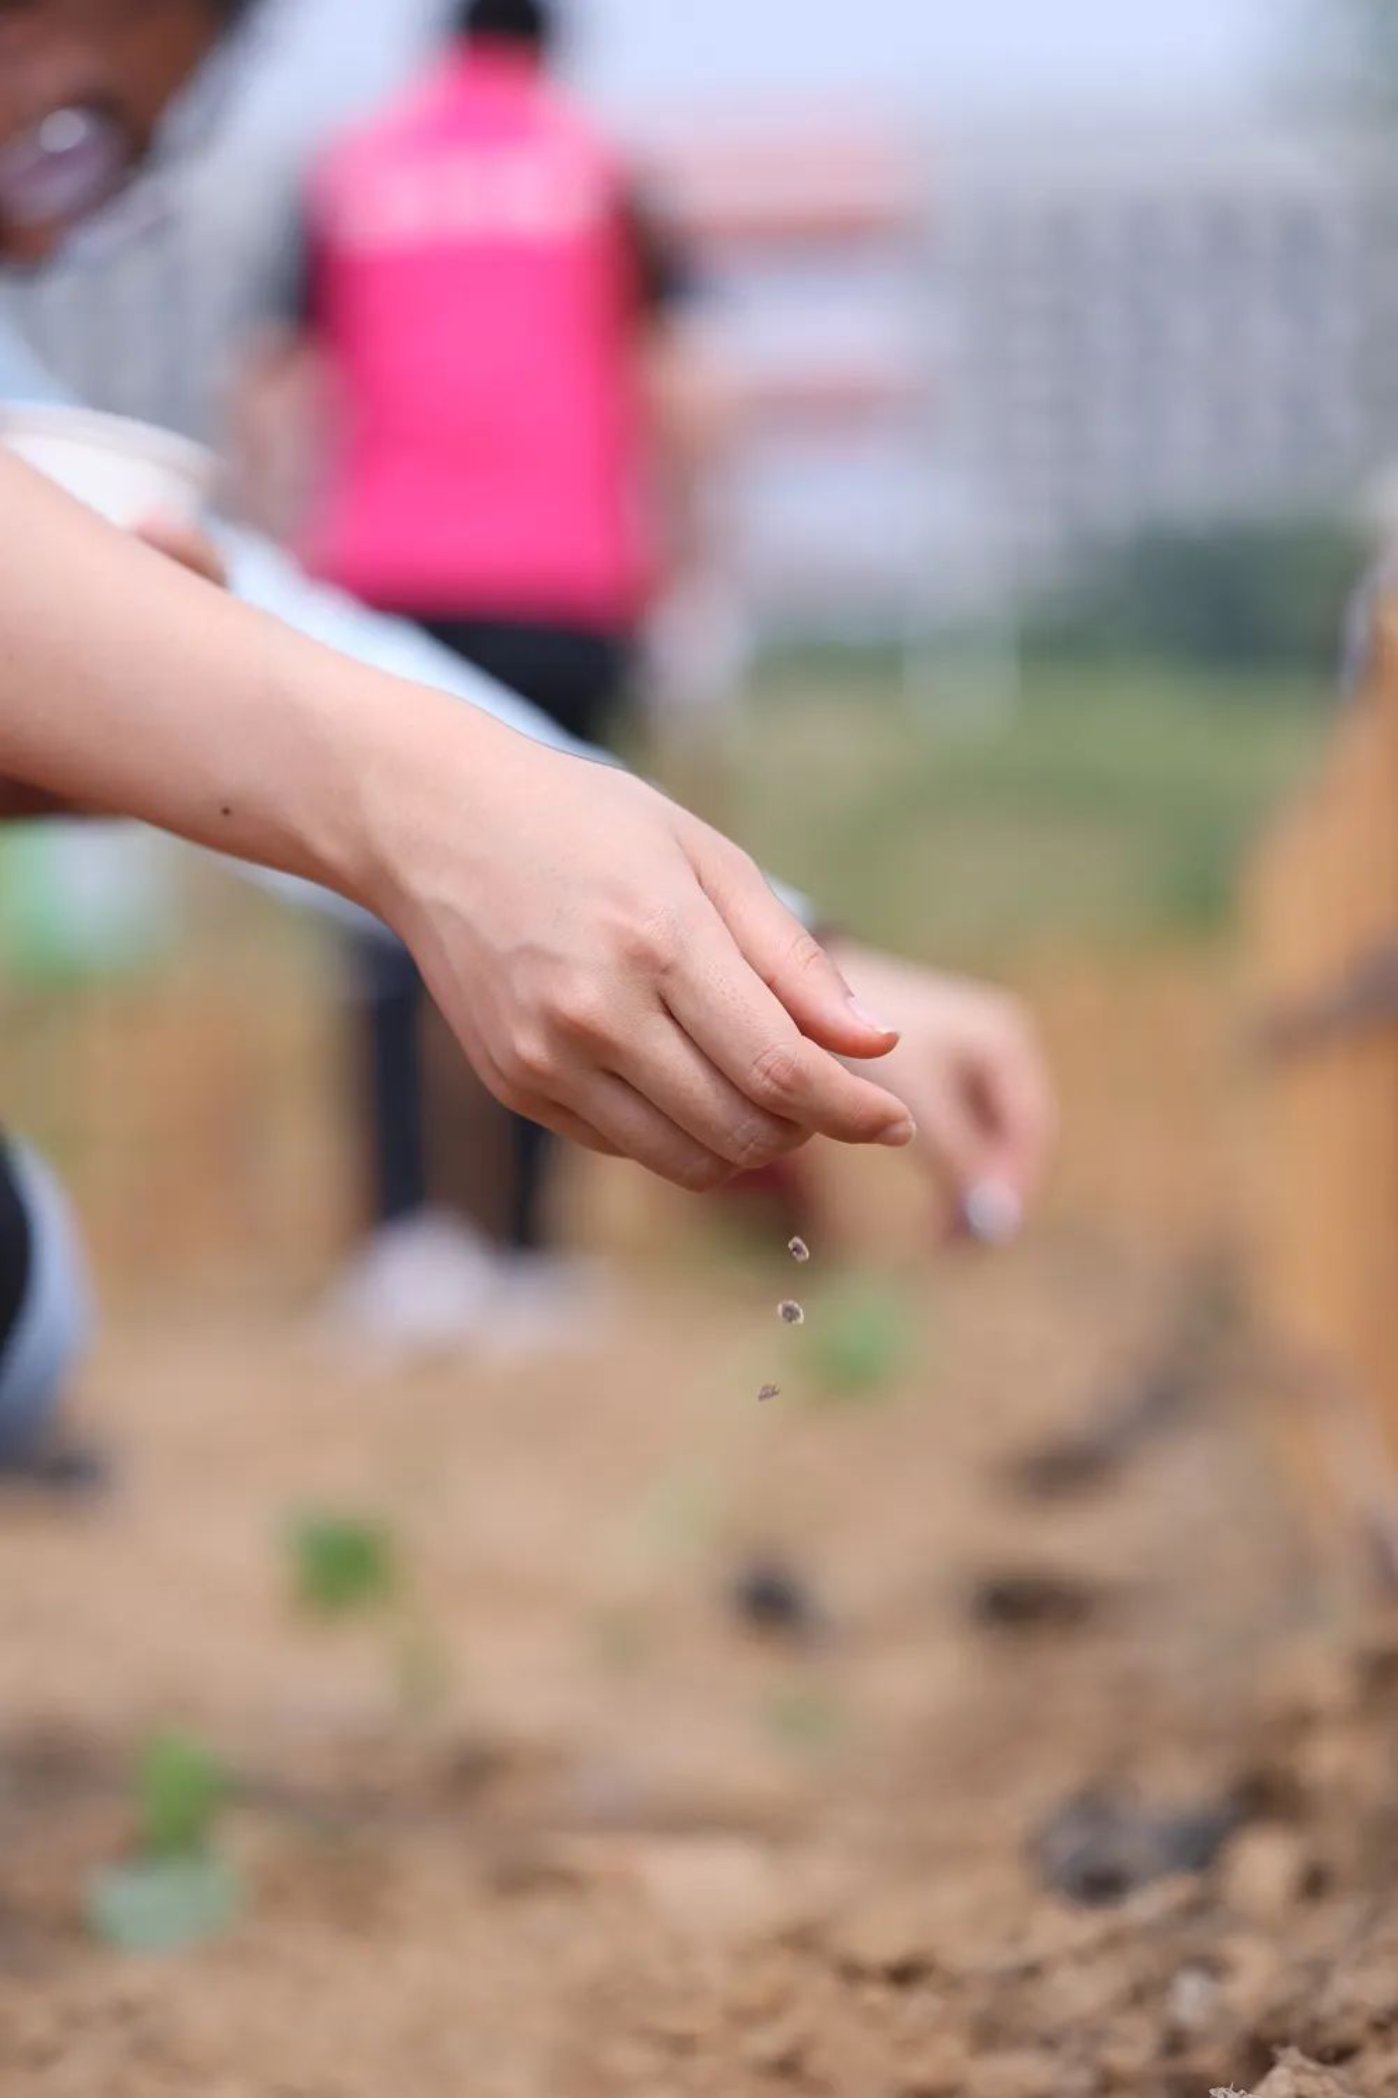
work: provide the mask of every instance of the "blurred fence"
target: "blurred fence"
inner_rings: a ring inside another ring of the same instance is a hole
[[[1305,1500],[1327,1531],[1338,1511],[1364,1517],[1391,1557],[1398,1542],[1398,601],[1390,600],[1379,613],[1368,686],[1339,725],[1323,769],[1275,827],[1254,865],[1249,901],[1255,979],[1268,1077],[1255,1222],[1260,1307],[1293,1372],[1276,1417]]]
[[[49,1156],[71,1187],[106,1288],[147,1293],[253,1285],[296,1292],[319,1280],[346,1239],[356,1210],[342,1026],[321,942],[259,899],[197,869],[181,886],[183,928],[174,944],[110,974],[38,973],[11,965],[0,990],[0,1094],[15,1128]]]

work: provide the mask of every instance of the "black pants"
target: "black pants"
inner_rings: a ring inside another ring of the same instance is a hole
[[[399,1220],[425,1207],[428,1195],[420,1042],[423,984],[407,952],[367,937],[362,945],[360,970],[366,1005],[365,1047],[366,1085],[373,1135],[374,1212],[378,1225]],[[603,740],[625,696],[632,656],[631,637],[540,623],[418,618],[417,624],[458,656],[532,703],[569,736],[591,744]],[[508,1117],[509,1184],[504,1205],[506,1242],[515,1250],[538,1250],[546,1234],[545,1195],[552,1139],[547,1132],[519,1117]]]
[[[0,1134],[0,1365],[4,1360],[28,1294],[33,1260],[33,1234],[30,1214],[17,1173],[9,1141]]]

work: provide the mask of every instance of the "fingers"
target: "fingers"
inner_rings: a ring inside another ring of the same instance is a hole
[[[1009,1183],[1023,1197],[1034,1191],[1053,1140],[1056,1114],[1046,1065],[1029,1025],[1015,1017],[1008,1023],[997,1053],[987,1055],[976,1071],[971,1088],[979,1122],[984,1130],[990,1172]]]
[[[809,1130],[757,1105],[725,1076],[666,1013],[636,1035],[617,1067],[617,1075],[653,1101],[661,1103],[668,1120],[736,1172],[756,1171],[793,1152],[808,1140]]]
[[[541,1102],[538,1106],[538,1112],[525,1115],[524,1119],[534,1121],[540,1126],[590,1152],[603,1157],[616,1158],[622,1155],[618,1147],[582,1118],[559,1106],[550,1107]]]
[[[948,1143],[973,1178],[996,1181],[1025,1199],[1033,1190],[1052,1142],[1055,1120],[1054,1095],[1047,1064],[1030,1019],[1016,1000],[998,992],[972,991],[962,1040],[952,1062],[947,1104],[948,1121],[956,1121],[956,1131],[948,1130]]]
[[[910,1143],[916,1132],[906,1106],[891,1093],[850,1072],[804,1036],[776,996],[764,988],[718,918],[696,920],[687,931],[682,964],[668,971],[663,986],[666,1007],[695,1048],[729,1081],[749,1109],[792,1124],[805,1134],[823,1134],[849,1144],[881,1144],[898,1149]]]
[[[947,1074],[947,1080],[919,1102],[919,1131],[924,1143],[959,1196],[962,1213],[977,1236],[1013,1237],[1041,1174],[1053,1135],[1054,1112],[1048,1075],[1031,1030],[1008,1006],[982,1041],[966,1045]]]
[[[505,1107],[600,1155],[628,1158],[687,1192],[706,1192],[721,1186],[741,1168],[691,1136],[627,1081],[607,1071],[574,1063],[569,1089],[570,1104],[564,1104],[553,1091],[554,1079],[526,1059],[507,1058],[508,1070],[489,1052],[475,1046],[470,1057],[488,1088]]]
[[[834,962],[773,892],[755,864],[737,849],[710,833],[699,850],[700,880],[741,953],[785,1009],[805,1037],[836,1054],[868,1062],[890,1052],[898,1041],[898,1029],[862,1007]]]
[[[691,1137],[625,1080],[608,1073],[596,1072],[583,1088],[581,1115],[547,1109],[546,1123],[567,1134],[567,1123],[591,1132],[586,1147],[627,1158],[687,1192],[708,1192],[728,1182],[737,1170],[730,1161]]]

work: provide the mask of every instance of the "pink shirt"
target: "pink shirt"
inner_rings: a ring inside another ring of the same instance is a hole
[[[535,620],[610,629],[633,622],[644,597],[649,561],[638,359],[641,291],[627,226],[624,176],[607,148],[525,55],[501,46],[459,50],[409,101],[334,148],[312,186],[311,243],[317,323],[334,370],[344,417],[339,452],[302,552],[314,572],[376,605],[441,617]]]

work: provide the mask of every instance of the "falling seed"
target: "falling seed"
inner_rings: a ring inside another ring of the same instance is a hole
[[[779,1316],[784,1323],[791,1326],[799,1326],[805,1323],[805,1313],[803,1307],[794,1301],[786,1301],[779,1306]]]
[[[788,1249],[792,1258],[800,1265],[808,1264],[811,1259],[810,1249],[801,1237],[795,1237],[790,1241]]]
[[[781,1394],[779,1385],[774,1384],[768,1384],[763,1386],[758,1396],[760,1403],[766,1403],[777,1399]]]

